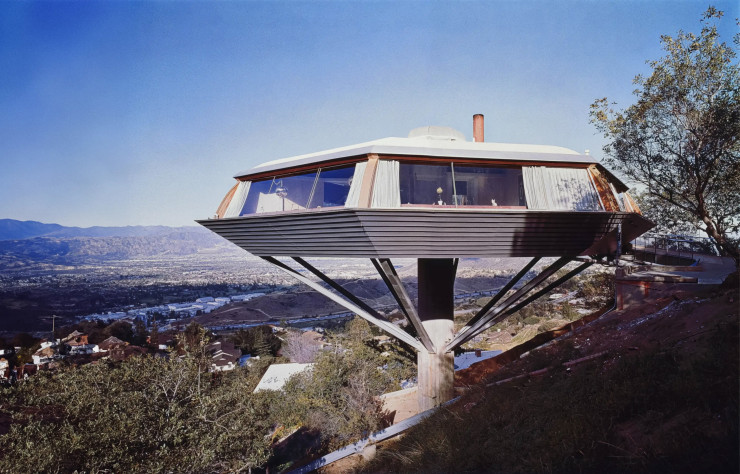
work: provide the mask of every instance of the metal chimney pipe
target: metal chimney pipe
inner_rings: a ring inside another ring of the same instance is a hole
[[[483,114],[475,114],[473,117],[473,136],[475,142],[484,142],[484,118]]]

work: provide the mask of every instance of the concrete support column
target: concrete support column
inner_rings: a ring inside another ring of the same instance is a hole
[[[418,294],[419,316],[423,325],[436,349],[436,353],[419,352],[417,356],[418,372],[418,395],[419,411],[424,411],[446,402],[454,397],[454,356],[452,352],[443,352],[446,344],[454,335],[454,283],[456,270],[453,259],[418,259]]]

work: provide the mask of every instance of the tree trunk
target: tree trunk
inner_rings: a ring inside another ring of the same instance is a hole
[[[724,235],[717,231],[716,227],[709,216],[705,214],[702,219],[706,226],[705,232],[714,242],[721,256],[727,256],[732,257],[735,262],[736,267],[740,267],[740,250],[727,241]]]

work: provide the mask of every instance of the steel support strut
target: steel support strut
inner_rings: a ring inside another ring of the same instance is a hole
[[[488,329],[504,318],[509,316],[558,286],[570,279],[592,265],[594,262],[585,262],[562,277],[549,284],[526,299],[492,319],[477,331],[472,337]]]
[[[378,314],[375,310],[366,303],[333,280],[305,260],[299,257],[293,257],[291,258],[310,272],[329,285],[333,289],[341,294],[355,304],[369,313],[374,315],[380,319],[387,321],[387,319]]]
[[[328,298],[383,330],[409,345],[417,351],[426,351],[421,343],[410,335],[384,318],[378,313],[345,290],[339,285],[331,280],[325,275],[310,265],[306,268],[313,273],[315,271],[317,276],[328,283],[333,288],[342,293],[347,299],[341,297],[333,293],[316,282],[302,275],[296,270],[273,257],[261,256],[262,259],[280,268],[293,277]]]
[[[435,347],[428,334],[411,299],[407,293],[390,259],[376,259],[372,258],[370,259],[396,301],[402,311],[415,330],[425,348],[430,352],[435,352]]]
[[[495,295],[472,317],[460,331],[458,334],[464,334],[476,323],[489,312],[489,311],[514,285],[520,281],[541,258],[539,257],[535,257],[526,265],[499,290],[496,295]]]
[[[523,297],[530,291],[568,263],[573,257],[561,257],[538,275],[528,283],[507,298],[500,304],[491,309],[484,315],[479,318],[477,322],[461,330],[451,341],[446,347],[446,350],[452,350],[481,332],[486,324],[494,318],[510,307]]]

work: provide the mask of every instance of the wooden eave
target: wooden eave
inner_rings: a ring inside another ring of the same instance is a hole
[[[615,189],[620,193],[623,193],[631,189],[617,177],[609,170],[599,163],[595,163],[595,165],[599,171],[606,175],[610,183],[614,185]]]
[[[583,162],[564,162],[477,158],[447,157],[437,156],[415,155],[380,154],[369,153],[367,154],[337,159],[332,159],[275,170],[241,175],[237,175],[236,179],[243,181],[255,181],[277,177],[285,177],[300,174],[318,169],[352,164],[368,160],[371,157],[376,157],[381,160],[393,160],[408,163],[445,164],[451,162],[455,164],[466,165],[474,165],[500,167],[543,166],[553,167],[586,168],[594,164]],[[621,182],[617,181],[620,185],[624,186]]]
[[[337,159],[332,159],[280,169],[234,176],[241,181],[256,181],[276,177],[284,177],[301,174],[307,172],[314,171],[320,168],[334,167],[352,164],[368,160],[368,154],[358,155]]]

